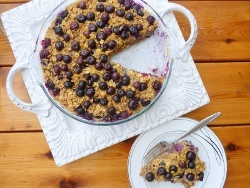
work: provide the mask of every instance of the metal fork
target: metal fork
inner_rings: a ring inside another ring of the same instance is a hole
[[[165,141],[162,141],[157,144],[144,156],[144,160],[145,164],[149,163],[152,159],[161,154],[169,148],[175,143],[179,141],[189,135],[202,128],[217,118],[221,115],[221,112],[218,112],[202,120],[196,125],[192,128],[176,139],[173,140],[169,142]]]

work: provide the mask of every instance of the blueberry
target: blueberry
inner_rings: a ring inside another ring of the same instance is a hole
[[[136,81],[138,82],[134,82],[133,85],[134,88],[139,89],[140,87],[140,82]]]
[[[42,40],[41,45],[42,43],[42,46],[44,49],[51,45],[51,39],[49,38],[44,38],[46,39]]]
[[[100,46],[102,50],[102,51],[106,51],[108,48],[107,44],[101,44]]]
[[[126,95],[126,91],[124,89],[120,89],[117,91],[117,95],[120,97],[122,97]]]
[[[108,48],[112,50],[113,49],[116,47],[116,42],[114,40],[110,40],[107,45],[108,45]]]
[[[91,102],[90,101],[86,101],[83,103],[83,107],[86,109],[87,109],[91,106]]]
[[[131,35],[135,35],[139,33],[139,31],[136,26],[133,25],[129,27],[129,31]]]
[[[82,89],[77,88],[76,91],[76,95],[79,97],[83,97],[84,95],[84,90]]]
[[[194,179],[195,178],[193,173],[188,173],[187,172],[186,177],[189,181],[193,181]]]
[[[195,162],[191,161],[189,161],[188,164],[188,168],[193,169],[195,168]]]
[[[106,0],[98,0],[98,2],[106,2]]]
[[[95,24],[91,23],[88,27],[88,30],[91,32],[96,32],[98,28]]]
[[[64,43],[60,41],[57,41],[55,44],[55,48],[59,51],[61,51],[64,47]]]
[[[82,56],[80,56],[77,61],[77,64],[80,66],[84,66],[85,64],[85,62]]]
[[[96,82],[99,80],[99,75],[95,73],[92,75],[92,79],[95,83]]]
[[[86,9],[86,3],[83,1],[82,1],[76,6],[79,8],[83,10]]]
[[[67,17],[68,15],[68,11],[67,10],[63,10],[65,11],[61,11],[59,14],[59,17],[63,19]]]
[[[117,26],[115,26],[113,27],[113,31],[116,35],[120,35],[121,33],[121,31],[119,27]]]
[[[110,5],[108,5],[107,7],[106,5],[105,11],[110,14],[110,13],[114,13],[115,9],[114,6]]]
[[[120,17],[123,17],[125,15],[125,11],[123,9],[119,9],[116,11],[116,15]]]
[[[71,49],[74,51],[79,51],[80,49],[80,43],[77,41],[73,41],[71,44]]]
[[[115,88],[113,87],[109,87],[106,92],[107,92],[108,95],[114,95],[115,93]]]
[[[121,88],[122,87],[122,83],[118,81],[119,82],[114,83],[116,84],[116,88]]]
[[[102,70],[103,68],[103,67],[102,63],[99,63],[99,62],[95,64],[96,71],[97,70]]]
[[[84,58],[86,58],[90,55],[90,51],[86,49],[83,49],[81,52],[81,56]]]
[[[86,21],[86,17],[82,14],[79,14],[77,17],[77,21],[80,23],[84,23]]]
[[[104,64],[104,69],[107,71],[111,71],[112,69],[112,65],[108,62]]]
[[[141,30],[142,32],[143,28],[142,24],[137,24],[136,27],[140,32]]]
[[[102,106],[106,106],[108,103],[108,102],[107,98],[102,98],[101,100],[100,98],[100,103]]]
[[[48,57],[50,54],[51,53],[47,50],[41,50],[39,56],[40,54],[40,57],[41,59],[48,58]]]
[[[102,21],[97,21],[96,25],[100,28],[104,28],[105,27],[105,23]]]
[[[155,18],[153,16],[149,16],[148,15],[147,20],[150,25],[153,25],[154,21],[155,23]]]
[[[104,10],[104,5],[101,3],[100,3],[96,5],[96,10],[100,12],[103,12]]]
[[[59,65],[55,65],[53,68],[55,73],[58,75],[60,74],[61,70]]]
[[[96,60],[94,56],[91,55],[87,57],[87,60],[88,64],[93,65],[95,64]]]
[[[189,160],[194,160],[196,158],[196,154],[192,151],[188,151],[186,154],[186,158]]]
[[[140,86],[140,91],[143,91],[147,89],[148,87],[147,83],[141,83]]]
[[[101,31],[97,33],[96,38],[96,39],[100,41],[101,40],[106,40],[107,36],[106,36],[105,32]]]
[[[175,165],[171,165],[169,168],[170,173],[172,171],[177,172],[178,169],[177,168]]]
[[[165,177],[166,180],[169,181],[170,181],[173,176],[170,172],[166,172]]]
[[[96,48],[96,44],[95,40],[91,39],[88,41],[88,46],[93,49]]]
[[[121,4],[124,4],[125,0],[119,0],[117,1]]]
[[[144,16],[144,13],[140,8],[137,12],[138,15],[140,16]]]
[[[108,36],[112,34],[112,29],[110,28],[106,28],[105,30],[105,34]]]
[[[156,91],[159,91],[160,90],[162,86],[161,82],[155,81],[153,85],[153,89]]]
[[[70,28],[71,30],[75,30],[79,29],[79,25],[78,22],[74,21],[70,24]]]
[[[128,90],[127,93],[127,97],[130,98],[134,98],[136,94],[136,92],[132,90]]]
[[[99,88],[102,90],[106,90],[108,87],[107,83],[103,81],[99,83]]]
[[[180,162],[179,165],[179,167],[183,169],[184,168],[186,168],[186,162]]]
[[[73,82],[69,81],[65,81],[64,83],[64,87],[68,88],[72,88],[73,86]]]
[[[84,78],[87,80],[89,80],[93,77],[89,74],[91,73],[86,73],[88,74],[84,74]]]
[[[125,15],[125,19],[129,21],[131,21],[135,18],[134,17],[132,13],[128,13]]]
[[[105,13],[103,13],[101,17],[101,20],[106,23],[108,23],[108,22],[110,19],[109,14]]]
[[[108,114],[113,115],[116,113],[116,108],[114,107],[110,107],[108,110]]]
[[[48,81],[45,83],[46,89],[47,87],[50,91],[51,90],[55,88],[55,84],[53,82]]]
[[[87,39],[90,38],[90,32],[88,31],[84,31],[83,34]]]
[[[99,58],[100,62],[102,63],[106,63],[108,59],[107,55],[103,54],[101,54]]]
[[[58,75],[58,80],[62,80],[63,79],[63,75],[61,74]]]
[[[128,106],[130,110],[136,110],[138,108],[139,104],[137,100],[133,99],[129,101]]]
[[[120,28],[122,32],[123,31],[128,31],[129,30],[129,26],[126,24],[122,24]]]
[[[145,99],[141,99],[141,103],[143,107],[144,105],[144,107],[150,104],[152,102],[149,100]]]
[[[121,99],[118,95],[114,95],[113,98],[114,102],[118,103],[122,100]]]
[[[51,92],[53,96],[55,96],[59,94],[60,93],[60,89],[58,88],[54,88]]]
[[[65,34],[64,33],[63,38],[65,42],[69,42],[70,40],[70,35],[69,34]]]
[[[57,54],[56,56],[56,60],[59,62],[63,60],[63,55],[61,54]]]
[[[165,175],[166,173],[166,169],[163,167],[159,167],[157,170],[157,174],[160,175]]]
[[[60,27],[55,27],[54,30],[55,34],[60,35],[58,36],[62,36],[64,33],[63,29],[59,26]]]
[[[95,19],[95,14],[92,12],[88,12],[86,16],[87,20],[92,21]]]
[[[125,119],[129,117],[131,115],[126,111],[122,111],[119,115],[119,119]]]
[[[122,85],[127,86],[130,84],[130,77],[128,76],[123,76],[121,79],[121,81]]]
[[[80,66],[76,66],[74,67],[74,71],[76,74],[80,74],[82,72],[82,68]]]
[[[85,81],[79,81],[78,86],[78,88],[84,90],[85,89],[87,84],[86,83]]]
[[[86,89],[86,95],[91,98],[94,97],[95,93],[95,89],[93,87],[89,87],[91,88]]]
[[[204,177],[204,173],[202,172],[201,171],[198,175],[198,179],[199,181],[203,181]]]
[[[61,70],[63,71],[67,71],[68,70],[68,66],[64,64],[61,66]]]
[[[125,0],[124,3],[125,10],[129,10],[132,6],[131,0]]]
[[[80,106],[75,109],[75,110],[77,114],[81,116],[82,115],[85,113],[85,109],[81,106]]]
[[[113,74],[112,72],[112,79],[115,80],[119,80],[120,78],[120,74],[118,72],[114,72]]]
[[[73,75],[74,74],[70,71],[66,71],[66,73],[65,74],[67,79],[71,79]]]
[[[121,36],[122,39],[127,39],[129,37],[129,33],[126,31],[122,31]]]
[[[155,178],[153,173],[152,172],[148,172],[145,177],[145,178],[148,182],[152,182],[154,179]]]
[[[103,75],[103,80],[107,81],[111,80],[111,74],[109,72],[105,72]]]
[[[72,61],[72,57],[70,55],[66,55],[63,57],[63,61],[66,63],[70,63]]]

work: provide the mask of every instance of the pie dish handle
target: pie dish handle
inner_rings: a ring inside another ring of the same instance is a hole
[[[178,4],[166,2],[165,0],[159,0],[166,5],[159,3],[156,10],[161,12],[161,15],[160,15],[162,18],[168,13],[171,11],[176,11],[181,13],[186,16],[189,22],[191,30],[188,40],[181,44],[178,49],[177,59],[181,60],[183,62],[187,62],[189,55],[189,53],[194,44],[196,40],[198,31],[197,26],[196,20],[191,12],[186,8]]]
[[[14,81],[14,79],[17,73],[20,72],[27,71],[29,68],[30,70],[29,65],[30,57],[26,55],[23,55],[21,59],[16,62],[10,70],[7,76],[6,83],[6,89],[9,97],[14,104],[20,108],[29,112],[37,114],[45,117],[49,116],[51,107],[53,106],[51,104],[47,99],[43,98],[36,101],[38,102],[32,103],[27,103],[18,98],[14,90],[14,85],[13,87]],[[31,76],[31,78],[30,78],[32,81],[37,78],[35,76]],[[33,86],[36,87],[36,85]]]

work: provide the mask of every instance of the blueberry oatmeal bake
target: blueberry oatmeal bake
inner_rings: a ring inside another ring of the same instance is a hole
[[[151,103],[160,90],[165,79],[164,75],[160,76],[154,76],[150,74],[142,73],[127,69],[119,64],[119,62],[110,62],[110,56],[144,39],[144,40],[153,35],[158,23],[153,16],[140,5],[130,0],[84,0],[82,1],[77,1],[70,5],[64,10],[58,13],[57,17],[48,29],[42,44],[42,49],[40,52],[40,57],[45,80],[45,85],[53,97],[68,110],[85,119],[95,121],[102,121],[111,122],[127,118],[132,115],[138,112]]]
[[[185,188],[189,188],[194,185],[198,181],[203,181],[205,168],[205,163],[201,161],[198,155],[198,148],[193,145],[190,141],[183,141],[173,144],[167,151],[153,159],[150,163],[145,165],[141,170],[140,174],[146,181],[150,182],[155,181],[159,182],[164,181],[169,181],[173,183],[178,183],[178,182],[183,184]]]

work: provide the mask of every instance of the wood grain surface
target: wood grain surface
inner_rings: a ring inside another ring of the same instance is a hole
[[[225,188],[250,188],[250,181],[248,177],[250,165],[250,142],[249,138],[250,126],[250,1],[244,1],[190,0],[183,1],[177,0],[171,2],[181,4],[190,10],[196,18],[198,26],[198,38],[191,52],[201,77],[212,102],[183,116],[200,120],[206,116],[217,111],[223,112],[221,117],[209,125],[221,141],[226,153],[228,165],[228,170]],[[8,97],[5,87],[6,78],[11,66],[16,62],[1,21],[0,22],[0,188],[92,188],[127,188],[131,187],[128,180],[127,169],[127,161],[130,149],[136,137],[130,139],[83,158],[62,167],[56,166],[36,115],[22,110],[15,106]],[[22,100],[29,102],[30,100],[20,74],[15,77],[14,83],[16,93]],[[29,1],[25,0],[0,0],[0,14]],[[189,36],[190,29],[187,19],[179,13],[174,12],[185,38]]]

